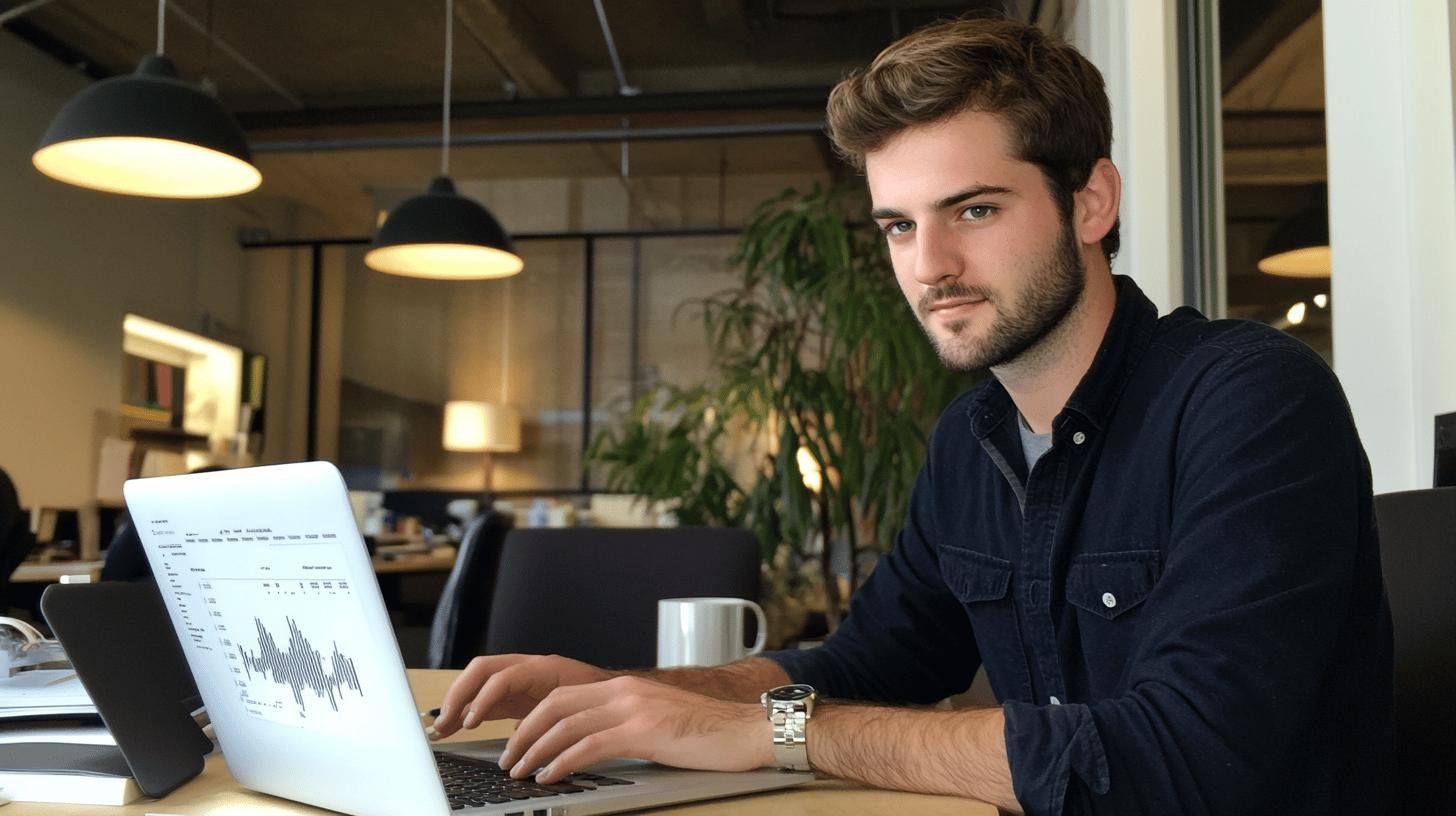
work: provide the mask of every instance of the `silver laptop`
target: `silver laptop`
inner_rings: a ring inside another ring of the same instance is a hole
[[[606,813],[783,788],[808,781],[813,776],[768,770],[743,773],[684,772],[629,759],[602,763],[555,786],[511,782],[494,765],[504,743],[499,740],[432,745],[426,738],[366,549],[357,529],[341,476],[331,463],[314,462],[127,481],[125,498],[233,777],[246,788],[359,816],[475,814],[550,816]]]

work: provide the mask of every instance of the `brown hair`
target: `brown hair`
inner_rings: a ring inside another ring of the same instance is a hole
[[[1110,155],[1112,127],[1108,100],[1100,72],[1074,48],[1035,27],[1007,20],[961,19],[927,26],[888,46],[866,69],[854,72],[832,89],[827,108],[828,133],[838,152],[862,172],[866,155],[906,128],[933,123],[970,109],[999,114],[1010,124],[1015,154],[1041,168],[1064,219],[1071,218],[1073,194],[1085,186],[1096,161]],[[1100,242],[1109,261],[1120,246],[1118,222]]]

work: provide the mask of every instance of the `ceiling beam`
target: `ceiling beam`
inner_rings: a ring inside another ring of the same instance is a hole
[[[1325,119],[1323,110],[1276,110],[1272,111],[1224,111],[1222,121],[1223,145],[1225,149],[1257,147],[1323,146],[1325,142]]]
[[[647,94],[632,97],[614,96],[532,99],[491,102],[452,102],[452,119],[457,121],[545,116],[585,116],[598,115],[629,116],[638,114],[779,109],[802,109],[822,114],[830,89],[822,87],[778,88],[739,91]],[[237,113],[240,123],[249,131],[288,128],[333,127],[347,125],[377,125],[438,120],[440,113],[439,104],[382,106],[314,109],[299,111]]]
[[[1325,181],[1327,177],[1327,158],[1325,146],[1234,148],[1224,150],[1224,180],[1226,185],[1304,185]]]
[[[490,54],[514,83],[519,94],[528,97],[560,97],[568,94],[570,67],[559,59],[565,50],[550,48],[533,22],[524,15],[523,9],[528,4],[503,0],[465,0],[456,6],[456,16],[473,39]]]
[[[1280,0],[1280,2],[1269,4],[1266,18],[1230,49],[1222,60],[1222,91],[1226,94],[1257,69],[1278,45],[1290,37],[1299,27],[1320,10],[1320,0]]]
[[[746,26],[746,12],[743,0],[701,0],[705,17],[708,23],[716,28],[726,25],[741,27]]]

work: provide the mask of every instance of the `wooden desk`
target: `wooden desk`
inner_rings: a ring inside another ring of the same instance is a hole
[[[660,809],[653,813],[699,816],[722,816],[751,813],[772,816],[838,816],[842,814],[913,814],[929,816],[996,816],[995,807],[963,799],[872,790],[837,781],[823,780],[793,789]],[[162,800],[146,799],[125,807],[110,807],[13,803],[4,809],[5,816],[141,816],[151,813],[185,816],[282,816],[286,814],[312,814],[327,816],[333,812],[244,790],[231,777],[221,756],[216,753],[208,757],[203,773]],[[435,707],[456,670],[410,670],[410,680],[420,710]],[[450,740],[504,737],[510,733],[511,721],[490,722],[468,733],[458,734]]]
[[[449,572],[453,567],[457,552],[455,547],[446,546],[435,548],[427,552],[403,554],[392,558],[385,558],[378,555],[373,557],[372,564],[376,574],[414,573],[423,572]]]
[[[16,568],[11,577],[11,583],[57,583],[63,575],[89,575],[93,582],[99,579],[103,561],[95,561],[60,561],[45,563],[32,563],[24,562]]]

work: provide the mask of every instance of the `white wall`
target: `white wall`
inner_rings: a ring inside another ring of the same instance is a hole
[[[1432,478],[1433,416],[1456,410],[1456,161],[1453,157],[1452,6],[1449,0],[1415,0],[1391,4],[1330,0],[1323,5],[1330,218],[1333,259],[1332,297],[1335,365],[1350,401],[1372,467],[1376,492],[1430,487]]]
[[[1114,262],[1113,271],[1131,276],[1163,313],[1183,304],[1179,132],[1176,11],[1173,3],[1162,0],[1119,0],[1108,3],[1077,0],[1068,39],[1102,72],[1110,102],[1113,128],[1112,158],[1122,175],[1121,252]]]
[[[284,231],[297,219],[290,209],[255,196],[219,202],[178,202],[117,196],[69,187],[38,174],[29,163],[34,146],[58,108],[88,81],[7,33],[0,34],[0,231],[0,384],[0,464],[15,480],[25,504],[84,508],[92,503],[100,439],[119,430],[123,314],[132,312],[270,355],[269,460],[301,456],[302,388],[291,388],[288,379],[302,374],[295,360],[307,361],[307,308],[307,266],[281,253],[265,258],[240,252],[236,232],[246,226]]]

